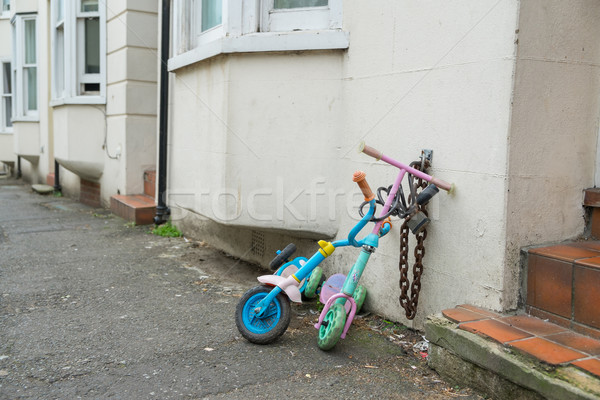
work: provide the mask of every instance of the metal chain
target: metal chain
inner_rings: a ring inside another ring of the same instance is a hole
[[[400,279],[399,284],[401,292],[399,297],[400,305],[404,308],[407,319],[411,320],[415,318],[417,309],[419,296],[421,288],[421,278],[424,267],[422,261],[425,254],[424,242],[427,236],[427,230],[425,229],[416,235],[417,244],[414,251],[415,261],[413,268],[413,280],[412,285],[408,276],[408,254],[409,248],[408,244],[409,230],[407,223],[410,217],[403,222],[400,231],[400,258],[399,263]],[[422,190],[427,186],[427,182],[417,178],[416,189]],[[416,169],[421,170],[421,161],[416,161],[410,164]],[[427,216],[426,205],[418,206],[417,211],[421,211]],[[410,285],[410,298],[407,292]]]

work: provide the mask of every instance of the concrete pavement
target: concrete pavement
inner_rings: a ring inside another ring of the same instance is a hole
[[[268,346],[254,345],[243,339],[235,327],[234,310],[240,295],[256,283],[255,277],[266,271],[227,256],[197,241],[157,237],[149,233],[149,227],[134,227],[103,209],[93,209],[66,198],[37,195],[19,181],[1,180],[0,185],[0,399],[176,399],[319,398],[342,399],[353,398],[408,399],[481,398],[467,390],[459,390],[444,382],[411,347],[420,335],[398,327],[394,331],[382,329],[388,325],[375,315],[360,319],[345,339],[328,353],[316,347],[316,303],[293,307],[292,324],[280,340]]]

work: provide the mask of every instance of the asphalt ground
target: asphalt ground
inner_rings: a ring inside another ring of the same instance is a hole
[[[184,238],[164,238],[151,234],[149,227],[134,226],[102,209],[92,209],[68,198],[38,195],[20,181],[3,179],[0,183],[0,399],[282,399],[326,398],[331,399],[441,399],[450,398],[481,399],[467,389],[452,386],[427,367],[421,334],[370,313],[357,318],[347,337],[329,352],[319,350],[316,343],[317,302],[292,307],[292,321],[284,336],[270,345],[255,345],[242,338],[234,324],[235,307],[242,294],[257,283],[255,277],[268,271],[223,254],[200,241]]]

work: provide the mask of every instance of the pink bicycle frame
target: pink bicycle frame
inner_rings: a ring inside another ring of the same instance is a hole
[[[400,162],[367,145],[363,141],[358,150],[378,160],[383,161],[400,169],[400,171],[394,183],[383,208],[381,215],[385,215],[389,211],[392,202],[396,195],[397,191],[404,176],[408,172],[414,176],[425,180],[450,193],[454,190],[454,185],[434,177]],[[372,233],[378,233],[384,221],[379,221],[373,229]]]

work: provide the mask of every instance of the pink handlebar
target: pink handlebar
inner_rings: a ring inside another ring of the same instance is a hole
[[[362,152],[374,158],[379,161],[380,160],[384,161],[391,165],[395,166],[408,172],[413,175],[432,183],[438,187],[450,193],[454,192],[454,185],[424,173],[409,166],[399,162],[385,155],[380,151],[372,147],[368,146],[362,141],[359,147],[359,152]]]
[[[374,158],[379,161],[383,157],[383,153],[369,146],[367,146],[363,141],[359,150],[368,155]]]

